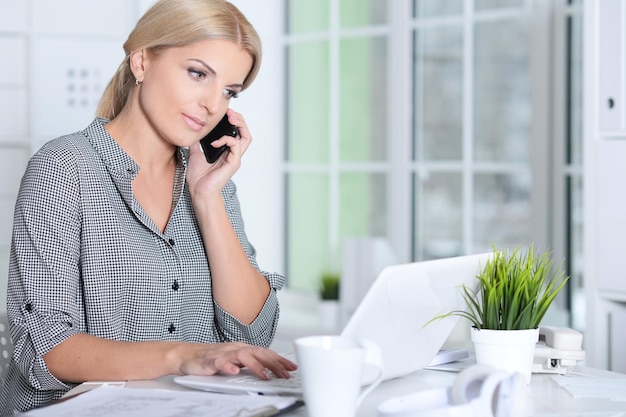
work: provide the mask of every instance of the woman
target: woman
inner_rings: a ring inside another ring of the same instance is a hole
[[[13,358],[1,396],[0,413],[29,409],[57,399],[80,381],[149,379],[167,375],[237,373],[244,365],[266,380],[266,370],[286,379],[297,366],[266,348],[272,340],[278,319],[277,292],[285,282],[283,276],[259,271],[253,249],[246,237],[232,178],[252,138],[242,115],[228,108],[230,100],[250,85],[257,74],[261,58],[260,42],[254,29],[237,8],[222,0],[160,0],[140,20],[124,45],[126,57],[103,95],[96,120],[84,130],[49,142],[33,156],[24,175],[16,205],[10,264],[7,306],[15,348]],[[239,132],[237,139],[226,135],[212,144],[230,148],[213,165],[207,162],[198,142],[226,115]]]

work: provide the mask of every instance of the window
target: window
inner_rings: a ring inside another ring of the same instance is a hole
[[[580,131],[580,13],[577,5],[563,4],[565,0],[538,2],[523,0],[330,0],[315,2],[286,1],[287,111],[286,155],[287,267],[290,289],[315,290],[321,272],[328,269],[340,270],[343,239],[350,237],[387,237],[400,261],[414,261],[488,251],[492,248],[534,244],[553,249],[556,257],[580,258]],[[553,24],[564,29],[554,43],[563,42],[564,49],[551,48]],[[561,89],[551,88],[551,80],[567,79]],[[566,216],[570,223],[559,223]],[[552,65],[561,58],[562,65]]]
[[[413,259],[419,260],[487,251],[495,244],[500,247],[510,247],[535,241],[545,242],[545,236],[533,235],[532,221],[544,222],[542,213],[532,209],[533,185],[531,145],[531,82],[530,59],[532,20],[528,18],[523,1],[475,1],[473,9],[470,2],[441,2],[416,0],[414,5],[413,80],[413,156],[414,234]]]
[[[366,3],[356,1],[288,2],[287,71],[287,143],[286,168],[288,275],[291,288],[312,289],[317,286],[317,279],[324,270],[338,270],[341,262],[341,241],[350,236],[386,236],[388,209],[386,198],[389,170],[387,128],[388,108],[387,104],[388,78],[387,70],[389,35],[386,0],[372,0]]]

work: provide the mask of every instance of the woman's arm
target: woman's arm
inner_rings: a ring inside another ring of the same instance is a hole
[[[131,342],[113,341],[86,334],[77,334],[68,338],[45,355],[44,359],[50,372],[61,381],[78,383],[90,380],[99,380],[103,381],[120,380],[152,379],[167,375],[209,375],[221,372],[232,374],[238,373],[241,367],[247,367],[262,379],[268,379],[264,369],[269,369],[276,377],[289,378],[289,371],[296,370],[296,365],[290,361],[268,349],[241,343],[230,343],[208,344],[164,341]]]
[[[193,204],[201,231],[210,267],[214,300],[219,306],[245,324],[251,324],[256,318],[267,300],[271,290],[268,280],[251,264],[231,222],[241,222],[240,213],[230,214],[222,192],[234,173],[239,169],[242,156],[252,140],[246,124],[240,114],[228,109],[229,121],[238,127],[240,138],[226,137],[213,143],[220,146],[225,144],[229,146],[229,151],[213,164],[208,165],[199,145],[190,147],[189,162],[187,180]],[[236,194],[231,199],[236,205]]]
[[[215,302],[226,311],[245,324],[249,324],[253,322],[260,312],[270,293],[270,287],[267,280],[250,262],[234,230],[227,213],[223,197],[221,193],[215,197],[204,199],[194,204],[203,238],[211,271],[213,294]]]

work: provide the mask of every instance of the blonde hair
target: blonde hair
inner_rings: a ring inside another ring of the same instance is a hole
[[[247,88],[257,75],[261,61],[261,44],[259,36],[251,24],[239,9],[226,0],[158,0],[140,19],[124,44],[125,57],[104,92],[96,112],[96,116],[111,119],[118,115],[126,103],[135,83],[135,78],[130,68],[129,59],[131,52],[145,49],[154,53],[167,48],[187,45],[201,40],[214,39],[231,41],[241,46],[252,58],[252,66],[243,83],[243,89]]]

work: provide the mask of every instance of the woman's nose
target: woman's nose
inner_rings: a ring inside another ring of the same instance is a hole
[[[201,101],[201,105],[206,108],[209,113],[213,114],[219,111],[221,100],[222,102],[222,94],[221,89],[211,88],[203,94]]]

